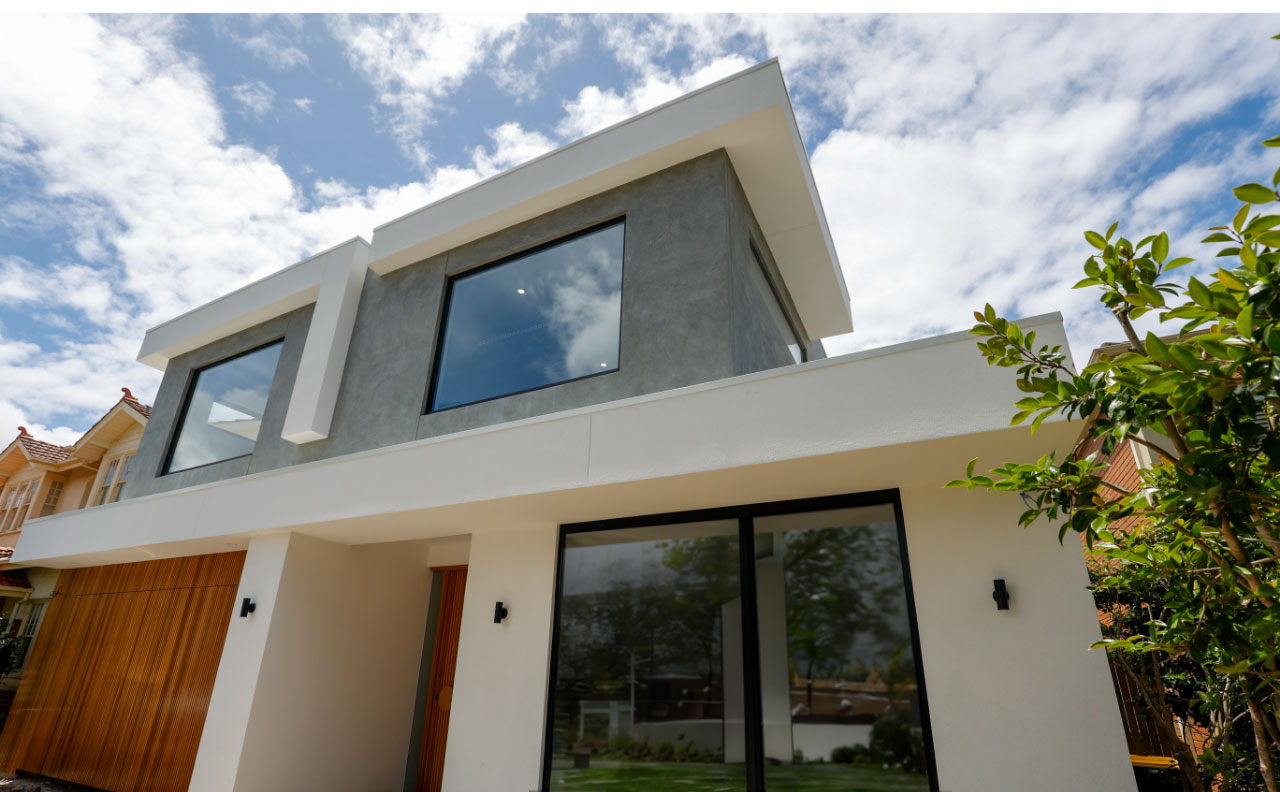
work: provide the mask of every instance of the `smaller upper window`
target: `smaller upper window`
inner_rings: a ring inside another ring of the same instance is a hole
[[[134,453],[110,459],[95,495],[94,505],[102,505],[106,503],[113,503],[119,500],[124,486],[128,479],[134,457]]]
[[[760,253],[755,244],[751,242],[750,247],[755,266],[749,268],[751,279],[764,300],[773,323],[784,340],[795,363],[804,362],[808,357],[801,337],[787,315]]]
[[[60,499],[64,486],[64,482],[57,480],[51,480],[49,488],[41,512],[41,517],[53,514]]]
[[[170,473],[251,454],[259,433],[282,344],[278,341],[197,371],[181,415],[164,473]]]

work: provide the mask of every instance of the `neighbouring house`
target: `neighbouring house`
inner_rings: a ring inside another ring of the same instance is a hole
[[[24,427],[19,427],[17,436],[0,454],[0,613],[7,621],[7,629],[21,640],[15,644],[14,668],[0,678],[0,723],[7,716],[29,657],[30,646],[38,633],[55,587],[60,570],[13,562],[12,553],[27,520],[118,501],[130,474],[131,465],[151,408],[135,399],[127,387],[123,389],[124,396],[72,446],[60,446],[35,439]]]
[[[1115,692],[1122,716],[1127,746],[1139,786],[1139,792],[1169,788],[1167,776],[1155,773],[1177,766],[1171,742],[1155,725],[1142,703],[1139,690],[1118,664],[1109,662]],[[1086,432],[1082,431],[1076,454],[1080,458],[1098,454],[1107,467],[1101,476],[1104,481],[1128,491],[1135,491],[1142,486],[1142,471],[1152,468],[1154,453],[1148,446],[1128,440],[1116,444],[1109,453],[1103,453],[1101,440],[1086,439]],[[1128,342],[1104,344],[1092,351],[1089,364],[1131,350]],[[1207,737],[1188,723],[1179,722],[1174,725],[1183,740],[1190,745],[1200,747]],[[1134,530],[1142,525],[1138,517],[1128,517],[1112,526],[1113,532]],[[1143,433],[1143,439],[1159,447],[1167,447],[1168,443],[1151,433]],[[1110,617],[1105,610],[1099,608],[1099,617],[1104,621]],[[1168,336],[1161,340],[1174,341],[1178,336]]]
[[[443,199],[151,329],[138,358],[165,373],[122,500],[30,522],[14,558],[64,571],[7,728],[0,738],[0,767],[114,791],[384,790],[797,789],[1132,791],[1135,787],[1105,656],[1085,650],[1100,634],[1081,554],[1062,549],[1052,532],[1020,530],[1018,497],[942,489],[969,461],[1030,457],[1073,443],[1079,425],[1047,421],[1036,435],[1008,423],[1018,392],[1008,371],[987,366],[963,332],[828,358],[819,339],[852,330],[849,296],[780,70],[773,60],[648,111]],[[1066,343],[1060,315],[1023,320],[1047,343]],[[1011,608],[996,609],[993,580],[1007,580]]]

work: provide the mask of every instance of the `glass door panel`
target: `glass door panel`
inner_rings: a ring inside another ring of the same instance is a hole
[[[762,719],[766,782],[769,792],[817,791],[929,790],[916,665],[899,533],[892,505],[863,507],[755,518],[757,616],[759,628]]]
[[[727,520],[573,533],[565,535],[562,561],[551,742],[550,783],[553,790],[745,790],[744,680],[738,521]]]

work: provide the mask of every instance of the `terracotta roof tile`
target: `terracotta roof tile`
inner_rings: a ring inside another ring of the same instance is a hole
[[[142,403],[135,398],[129,389],[126,387],[121,389],[125,395],[122,400],[145,417],[149,419],[151,410],[151,406]]]
[[[56,463],[62,462],[70,458],[70,449],[68,448],[37,440],[25,432],[25,429],[20,429],[19,440],[27,454],[32,458],[40,461]]]

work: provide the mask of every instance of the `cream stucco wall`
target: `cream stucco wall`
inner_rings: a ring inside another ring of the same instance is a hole
[[[400,790],[409,743],[429,593],[425,550],[421,545],[392,543],[354,548],[296,534],[258,539],[250,546],[236,602],[245,595],[255,599],[259,609],[244,619],[233,613],[190,789],[226,792],[313,792],[317,790]]]

